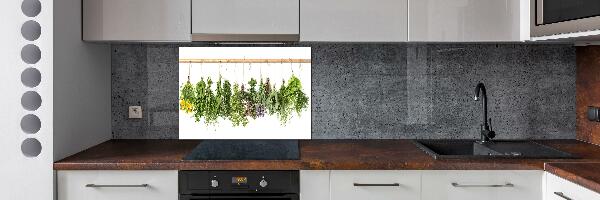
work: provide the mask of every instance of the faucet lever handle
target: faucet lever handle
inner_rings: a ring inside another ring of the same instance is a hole
[[[492,125],[492,120],[493,119],[489,118],[489,127],[491,131],[493,130]]]

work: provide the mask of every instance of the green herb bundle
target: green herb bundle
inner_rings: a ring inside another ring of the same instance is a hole
[[[248,83],[248,87],[234,83],[232,87],[230,82],[219,77],[214,88],[213,83],[209,76],[205,81],[203,77],[199,82],[194,85],[188,81],[180,89],[180,109],[188,113],[192,113],[196,122],[199,122],[203,117],[206,125],[213,125],[217,123],[219,118],[229,120],[235,126],[246,126],[249,122],[249,118],[255,119],[268,115],[277,117],[282,125],[287,124],[292,117],[294,113],[300,116],[301,112],[308,108],[309,99],[303,91],[301,81],[293,74],[287,82],[284,80],[278,89],[268,78],[264,82],[262,78],[259,82],[252,77]]]

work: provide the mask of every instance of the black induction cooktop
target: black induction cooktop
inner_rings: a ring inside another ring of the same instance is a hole
[[[297,140],[205,140],[200,142],[200,144],[193,149],[192,152],[185,156],[183,160],[298,160],[300,156],[299,148]]]

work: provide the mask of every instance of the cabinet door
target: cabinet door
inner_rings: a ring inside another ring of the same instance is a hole
[[[330,170],[300,170],[300,200],[329,200],[330,194],[329,186],[330,182]]]
[[[330,190],[331,200],[397,200],[401,199],[406,200],[420,200],[421,174],[419,171],[395,171],[375,170],[377,171],[365,170],[348,171],[342,170],[333,170],[331,173]]]
[[[529,40],[530,21],[529,14],[529,1],[525,0],[410,0],[409,5],[409,41],[456,42],[499,41],[518,41]]]
[[[83,16],[83,40],[90,41],[191,41],[191,9],[189,0],[83,0],[82,14]]]
[[[546,190],[544,194],[545,200],[563,200],[567,199],[578,200],[600,200],[600,194],[592,191],[576,184],[549,173],[546,173]]]
[[[85,171],[57,171],[57,186],[58,200],[84,200],[88,199],[99,200],[134,200],[138,199],[143,200],[178,200],[178,175],[177,171],[153,171],[149,170],[141,171]]]
[[[328,41],[351,42],[402,42],[407,40],[407,16],[408,0],[301,0],[300,41]]]
[[[192,31],[194,39],[212,35],[220,36],[235,35],[293,35],[297,36],[299,33],[299,0],[192,0]]]
[[[422,181],[423,200],[504,200],[508,199],[515,200],[542,200],[542,187],[543,171],[489,171],[424,171]]]

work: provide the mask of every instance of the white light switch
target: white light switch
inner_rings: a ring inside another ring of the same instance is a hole
[[[140,106],[129,106],[129,118],[132,119],[138,119],[142,118],[142,107]]]

